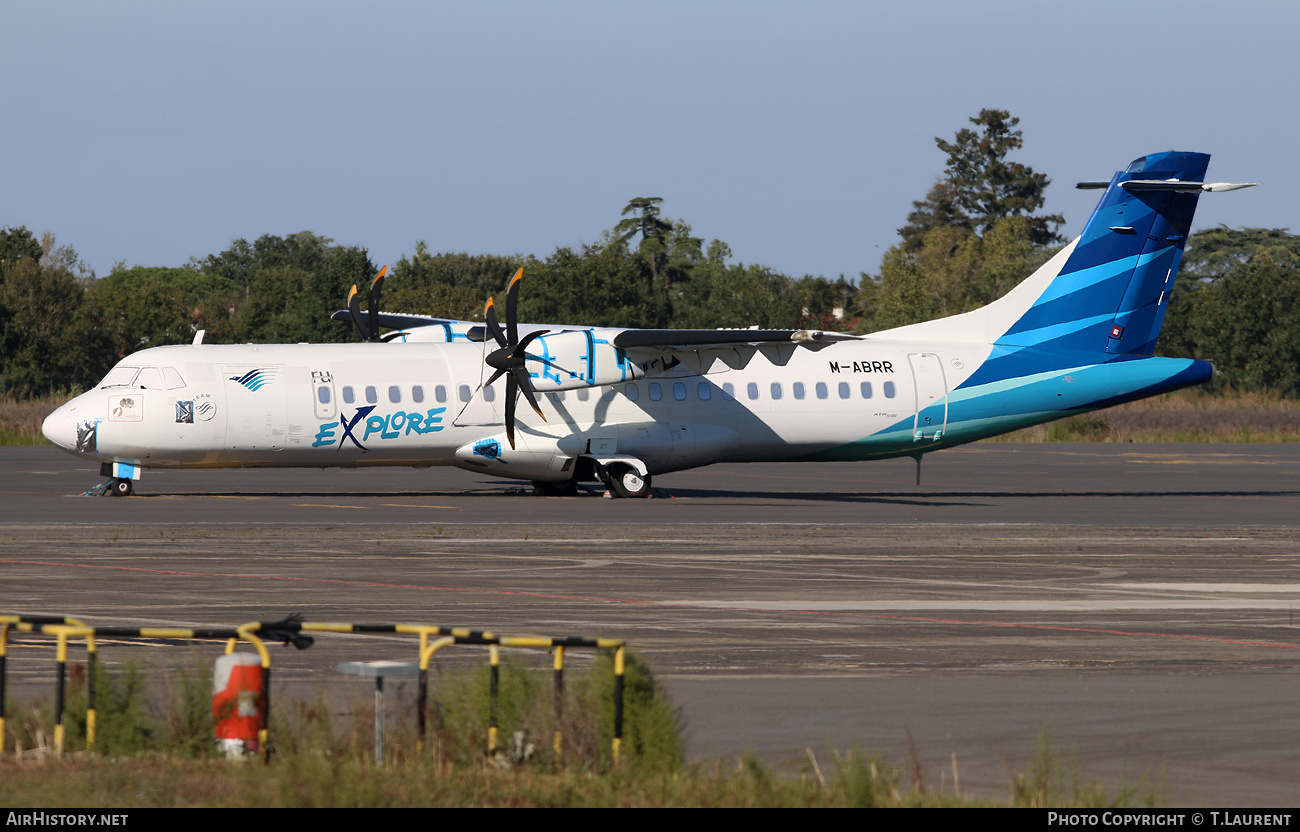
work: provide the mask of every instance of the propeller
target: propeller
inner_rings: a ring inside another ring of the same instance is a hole
[[[517,396],[522,393],[534,411],[546,422],[546,418],[540,409],[525,361],[534,357],[526,356],[525,351],[529,344],[550,330],[538,330],[531,332],[521,340],[518,336],[517,315],[518,293],[523,271],[521,267],[515,274],[509,284],[506,297],[506,330],[503,332],[496,316],[494,298],[488,298],[485,311],[485,320],[487,331],[500,347],[489,354],[484,361],[496,371],[484,386],[490,385],[503,375],[506,375],[506,433],[511,448],[515,449],[515,409]]]
[[[351,320],[358,331],[363,341],[381,341],[379,334],[379,308],[382,284],[388,267],[384,265],[373,280],[369,292],[369,301],[366,317],[362,317],[360,309],[360,294],[358,287],[354,284],[349,294],[347,304]]]

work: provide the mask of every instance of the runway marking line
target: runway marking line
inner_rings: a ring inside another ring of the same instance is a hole
[[[133,567],[2,559],[0,564],[32,565],[181,576],[185,577],[259,579],[277,581],[355,586],[369,586],[419,590],[559,599],[676,609],[721,609],[744,612],[813,615],[954,625],[1087,633],[1109,635],[1190,640],[1252,646],[1300,649],[1300,644],[1257,641],[1206,636],[1055,625],[891,615],[884,614],[805,610],[774,610],[739,607],[709,607],[704,605],[676,604],[615,598],[508,590],[466,588],[318,578],[308,578],[240,573],[208,573],[174,570],[162,570]]]

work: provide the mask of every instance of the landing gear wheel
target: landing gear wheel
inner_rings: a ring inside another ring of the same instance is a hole
[[[626,498],[643,498],[649,496],[651,487],[651,481],[649,476],[642,477],[634,468],[625,464],[609,465],[609,486],[617,497]]]
[[[130,496],[133,492],[133,483],[131,479],[123,478],[115,478],[112,483],[111,490],[111,495],[123,497]]]
[[[533,481],[532,484],[536,493],[543,496],[574,496],[577,492],[577,481],[572,479],[564,481]]]

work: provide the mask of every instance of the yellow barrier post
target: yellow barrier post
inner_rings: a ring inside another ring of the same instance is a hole
[[[495,753],[497,746],[497,735],[498,731],[497,718],[499,678],[499,647],[496,643],[489,645],[490,669],[490,692],[489,715],[488,750],[489,758]]]
[[[265,766],[269,763],[269,725],[271,701],[271,667],[270,656],[262,640],[253,633],[262,627],[260,622],[252,622],[236,629],[240,637],[252,644],[259,654],[261,660],[263,689],[263,700],[262,704],[263,712],[262,726],[258,733],[259,753]]]
[[[433,655],[443,647],[454,644],[456,640],[453,636],[440,638],[429,644],[428,637],[430,631],[436,633],[438,628],[422,628],[420,635],[419,663],[418,720],[418,739],[417,750],[423,752],[425,745],[426,734],[427,686],[427,671]]]
[[[555,726],[553,736],[553,747],[557,764],[562,762],[562,727],[564,690],[563,665],[565,647],[561,645],[554,648],[554,698]]]
[[[56,757],[61,757],[64,749],[64,734],[63,715],[64,707],[67,634],[61,627],[56,634],[57,639],[56,662],[57,667],[56,672],[54,743]]]
[[[621,644],[617,647],[615,654],[614,717],[614,736],[612,740],[612,750],[613,762],[617,766],[620,760],[621,743],[623,726],[623,708],[625,657],[625,646]]]
[[[86,636],[87,644],[87,703],[86,726],[86,745],[87,751],[93,751],[96,741],[96,725],[97,717],[96,694],[96,679],[98,674],[97,647],[92,629]]]

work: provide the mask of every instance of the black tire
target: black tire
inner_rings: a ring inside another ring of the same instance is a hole
[[[651,480],[649,475],[642,477],[631,465],[621,464],[608,466],[609,485],[615,496],[622,498],[643,498],[649,496],[651,487]]]
[[[133,481],[126,478],[115,478],[113,482],[111,492],[113,496],[127,497],[132,495],[133,491]]]

